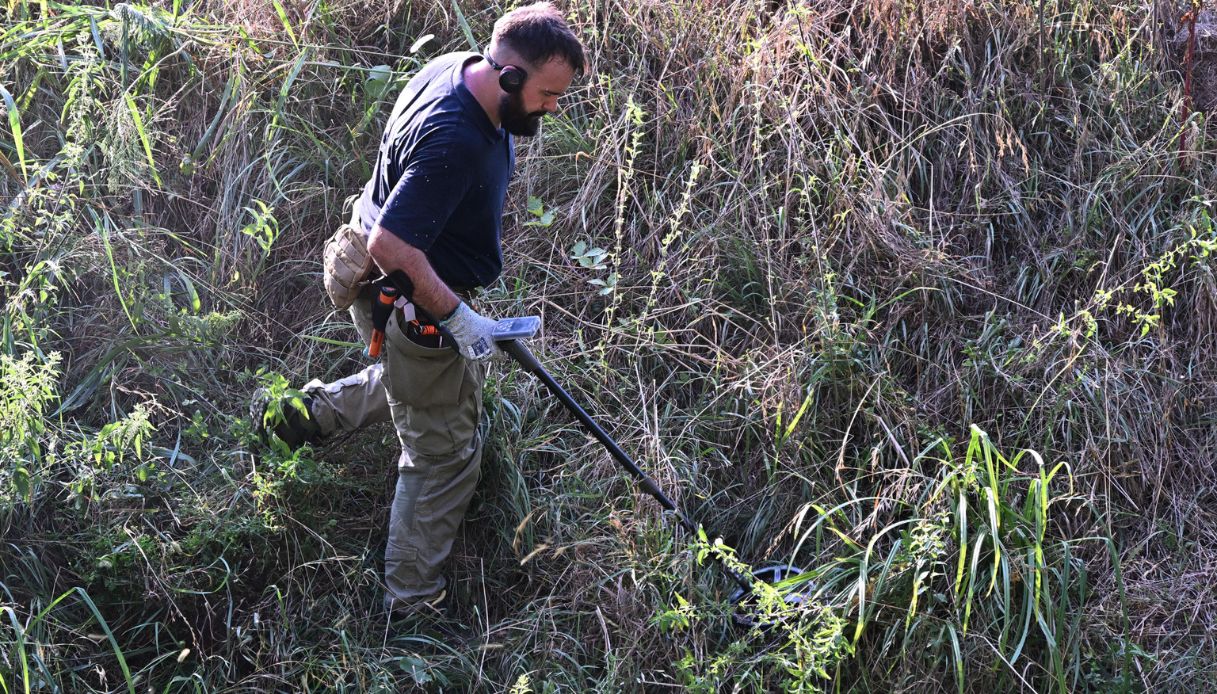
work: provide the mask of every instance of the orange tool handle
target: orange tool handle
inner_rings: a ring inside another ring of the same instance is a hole
[[[372,308],[372,317],[373,329],[366,355],[373,359],[379,358],[383,346],[388,320],[392,313],[398,293],[397,288],[382,286],[377,299]]]

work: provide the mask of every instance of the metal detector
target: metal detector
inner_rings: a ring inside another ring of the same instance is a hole
[[[492,336],[499,347],[525,369],[539,379],[546,387],[607,450],[612,457],[635,479],[640,489],[655,498],[663,508],[673,514],[687,531],[697,534],[699,526],[691,521],[658,486],[653,479],[644,472],[543,367],[524,343],[541,329],[541,318],[534,316],[501,319],[495,326]],[[753,585],[757,582],[774,584],[805,573],[802,569],[788,564],[771,565],[757,569],[746,575],[719,560],[719,565],[737,586],[730,596],[730,603],[736,607],[735,620],[738,625],[751,626],[756,622],[743,611],[754,599]],[[788,590],[783,597],[787,604],[799,605],[808,600],[813,586],[809,581]]]
[[[636,481],[639,487],[658,501],[663,508],[673,514],[687,531],[696,534],[700,526],[693,523],[658,486],[587,413],[574,399],[542,366],[523,341],[534,337],[541,328],[541,319],[535,315],[503,319],[497,322],[492,332],[492,338],[499,348],[539,379],[607,450],[610,454]],[[758,582],[774,585],[788,581],[788,577],[804,574],[804,570],[789,564],[777,564],[759,568],[745,575],[720,560],[718,564],[737,586],[728,599],[735,606],[734,621],[743,626],[759,625],[746,610],[757,599],[752,587]],[[809,580],[784,586],[783,600],[788,604],[797,606],[809,600],[814,585]],[[385,278],[407,299],[412,299],[414,286],[407,274],[400,270],[394,270]],[[420,315],[437,325],[421,308],[416,306]],[[452,339],[451,347],[459,352],[456,342]]]

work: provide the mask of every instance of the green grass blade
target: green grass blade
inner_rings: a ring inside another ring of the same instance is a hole
[[[1022,606],[1020,615],[1023,622],[1018,641],[1012,653],[1009,658],[1010,663],[1014,664],[1022,654],[1024,648],[1031,630],[1031,625],[1035,611],[1033,603],[1033,597],[1030,591],[1023,590],[1023,595]],[[1011,605],[1010,593],[1007,592],[1005,601],[1007,605]]]
[[[79,382],[69,395],[62,400],[54,416],[61,416],[86,404],[101,385],[109,379],[111,375],[125,366],[131,355],[131,350],[138,346],[149,344],[150,338],[134,337],[118,343],[109,349],[98,362]]]
[[[362,348],[361,343],[347,341],[313,335],[301,335],[300,338],[326,345],[350,349]]]
[[[984,545],[986,534],[982,528],[978,533],[974,549],[973,549],[968,582],[967,593],[964,604],[964,611],[962,623],[962,631],[966,636],[972,612],[973,604],[973,600],[977,583],[980,556]]]
[[[475,52],[479,52],[480,48],[478,43],[475,39],[471,28],[465,16],[456,0],[452,0],[452,5],[460,26],[465,37],[469,44],[471,50]]]
[[[965,691],[964,666],[964,662],[959,641],[958,634],[953,624],[948,624],[947,629],[950,636],[955,675],[957,686],[957,691],[961,694]]]
[[[279,128],[279,124],[283,116],[287,98],[293,85],[303,69],[305,64],[311,59],[312,53],[311,48],[306,48],[296,59],[279,91],[274,112],[267,132],[272,134]],[[266,154],[269,163],[270,150],[268,146]]]
[[[163,187],[163,183],[157,170],[149,138],[137,106],[133,98],[129,92],[124,92],[124,99],[137,130],[138,135],[144,150],[153,178],[157,185]]]
[[[794,416],[785,428],[779,445],[791,436],[812,402],[814,398],[815,391],[814,386],[809,389],[805,398]]]
[[[999,525],[998,524],[997,501],[994,488],[985,488],[984,492],[990,520],[990,530],[991,534],[994,539],[994,546],[993,573],[988,593],[992,594],[999,571],[999,565],[1002,560]]]
[[[867,621],[867,609],[874,609],[867,601],[867,585],[870,568],[871,557],[876,551],[878,542],[889,533],[903,526],[915,523],[917,518],[898,521],[886,526],[870,539],[865,550],[860,558],[860,562],[856,589],[851,592],[856,592],[858,613],[857,623],[853,637],[853,645],[857,645],[862,637]],[[893,558],[902,543],[898,540],[894,544],[887,561],[883,562],[883,570],[879,578],[875,583],[874,590],[875,594],[881,594],[883,583],[894,562]]]
[[[959,555],[954,586],[954,595],[958,600],[962,585],[968,553],[968,541],[967,510],[966,497],[960,493],[957,507],[958,527],[957,543],[959,547]]]
[[[127,685],[129,694],[135,694],[134,683],[129,669],[115,636],[97,607],[86,591],[82,588],[78,587],[74,589],[90,609],[111,645],[124,676],[124,680]]]
[[[204,151],[212,141],[220,130],[221,124],[227,122],[226,117],[229,112],[230,105],[241,83],[241,73],[237,69],[228,79],[223,96],[214,116],[189,156],[189,161],[192,166],[202,160]]]
[[[177,273],[183,284],[189,299],[192,312],[198,314],[201,310],[201,299],[195,286],[188,273],[178,268]]]
[[[291,24],[284,8],[280,0],[272,0],[273,6],[288,36],[295,47],[299,47],[299,43],[292,28]]]
[[[25,649],[25,635],[28,629],[33,627],[42,621],[56,606],[74,592],[70,590],[57,597],[32,617],[24,629],[22,628],[15,612],[9,607],[0,608],[0,612],[7,613],[10,621],[16,633],[18,657],[21,659],[23,691],[27,694],[32,691],[30,684],[29,659]],[[4,679],[0,677],[0,684],[4,683]],[[39,660],[36,653],[34,659]],[[42,668],[45,674],[45,664]],[[4,691],[8,691],[6,684]]]
[[[11,93],[0,83],[0,95],[3,99],[7,110],[9,123],[23,178],[28,179],[28,173],[24,145],[19,112]]]
[[[90,210],[98,229],[110,268],[113,286],[116,294],[133,330],[138,333],[138,327],[127,303],[118,273],[118,268],[115,260],[107,226],[96,213]]]
[[[7,614],[15,634],[15,647],[17,658],[20,662],[22,676],[23,692],[30,692],[30,677],[28,659],[25,650],[25,632],[22,628],[14,610],[8,606],[0,608],[0,612]],[[4,677],[0,677],[0,685],[4,685],[4,692],[9,691]]]

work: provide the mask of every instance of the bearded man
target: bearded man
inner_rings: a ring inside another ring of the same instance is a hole
[[[269,407],[265,397],[255,401],[255,419],[291,446],[316,442],[391,418],[401,445],[385,555],[386,608],[439,602],[446,583],[441,571],[478,480],[483,447],[482,394],[489,359],[501,354],[490,335],[495,322],[475,311],[474,293],[498,279],[502,268],[501,222],[507,186],[515,164],[514,137],[536,135],[543,115],[554,113],[575,76],[584,70],[584,50],[560,13],[550,3],[542,2],[512,10],[497,21],[486,53],[451,53],[432,60],[413,77],[398,98],[381,140],[374,172],[354,207],[351,222],[326,245],[326,288],[337,306],[347,305],[365,343],[372,334],[372,309],[379,292],[365,280],[373,264],[385,275],[403,272],[413,289],[408,303],[400,299],[386,326],[382,361],[334,383],[311,382],[304,387],[307,416],[290,407]],[[267,414],[273,410],[285,415],[277,421]]]

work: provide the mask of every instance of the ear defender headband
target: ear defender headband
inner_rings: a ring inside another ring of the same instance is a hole
[[[527,73],[524,69],[514,65],[505,65],[497,63],[489,54],[485,54],[484,57],[488,63],[494,70],[499,72],[498,84],[503,91],[512,94],[519,92],[522,88],[527,78]]]

